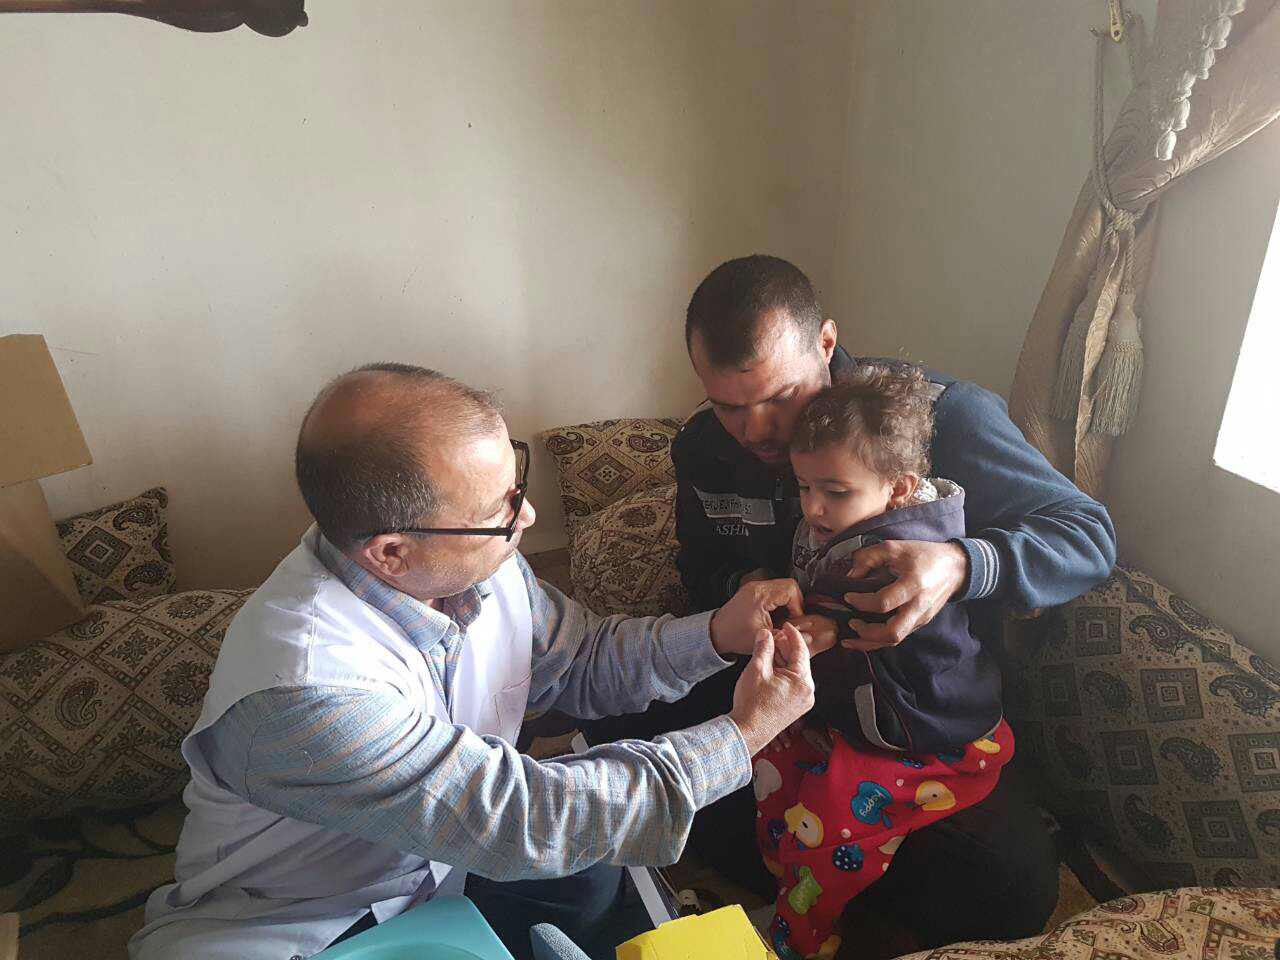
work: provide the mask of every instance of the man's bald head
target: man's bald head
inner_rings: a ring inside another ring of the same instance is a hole
[[[403,529],[427,523],[443,504],[430,474],[432,454],[444,453],[459,441],[499,430],[502,420],[492,396],[430,369],[397,363],[377,363],[358,368],[335,379],[321,391],[306,414],[298,438],[295,460],[297,482],[305,502],[325,536],[341,549],[350,549],[362,534]]]

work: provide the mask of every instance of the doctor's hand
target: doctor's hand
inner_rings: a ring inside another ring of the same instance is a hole
[[[735,654],[747,655],[753,653],[756,635],[762,630],[773,631],[772,611],[783,608],[790,619],[803,615],[802,597],[797,583],[789,578],[747,582],[741,585],[733,597],[713,614],[710,625],[711,641],[717,653],[723,657]]]
[[[808,647],[794,626],[786,624],[778,631],[758,630],[752,658],[735,686],[731,716],[741,732],[751,756],[755,755],[814,706],[814,688]]]
[[[968,560],[963,550],[956,544],[916,541],[887,541],[858,550],[852,557],[854,564],[848,573],[849,579],[863,579],[876,569],[886,569],[897,577],[893,582],[873,593],[846,593],[844,601],[856,610],[892,615],[883,623],[868,623],[856,620],[849,621],[859,638],[842,641],[842,646],[850,649],[868,651],[897,645],[916,630],[932,621],[945,605],[964,584],[968,574]]]

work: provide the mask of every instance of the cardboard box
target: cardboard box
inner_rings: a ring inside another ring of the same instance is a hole
[[[0,488],[26,481],[56,475],[90,463],[92,459],[60,377],[43,337],[38,335],[13,335],[0,338],[0,452]]]
[[[84,608],[41,488],[35,480],[0,488],[0,612],[0,652],[10,652],[75,622],[83,616]]]
[[[43,337],[36,335],[14,335],[0,338],[0,652],[16,649],[80,619],[84,608],[38,480],[91,463],[91,457],[59,375]]]

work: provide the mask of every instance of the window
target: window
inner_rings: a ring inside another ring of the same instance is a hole
[[[1278,213],[1269,243],[1251,309],[1215,450],[1215,462],[1224,469],[1276,491],[1280,492],[1280,383],[1280,217]]]

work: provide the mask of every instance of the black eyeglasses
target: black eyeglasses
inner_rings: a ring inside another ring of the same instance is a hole
[[[372,532],[361,535],[360,540],[367,540],[380,535],[396,533],[468,536],[503,536],[508,542],[513,538],[526,496],[530,459],[529,447],[525,442],[512,439],[511,443],[516,453],[518,482],[511,503],[513,510],[512,519],[509,524],[501,527],[475,528],[405,528]]]

